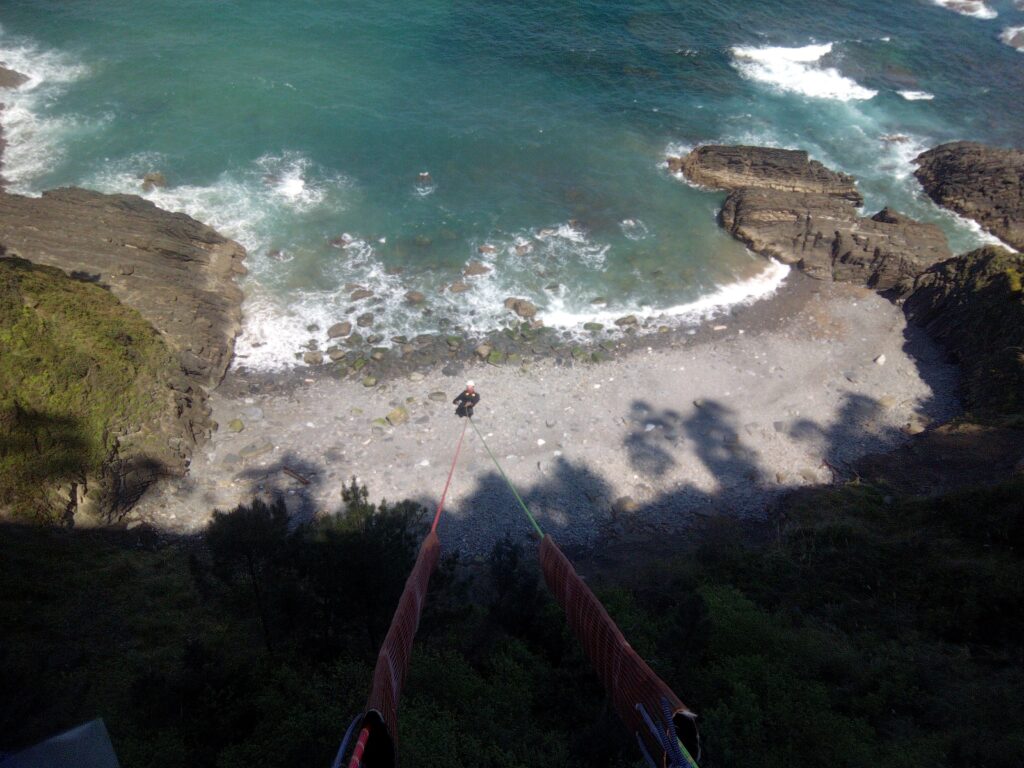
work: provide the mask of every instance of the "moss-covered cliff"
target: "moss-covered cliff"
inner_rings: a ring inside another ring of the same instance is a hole
[[[974,418],[1021,420],[1024,416],[1024,270],[1024,256],[996,247],[986,247],[935,265],[917,278],[914,292],[905,302],[905,310],[910,319],[926,328],[929,333],[949,350],[963,368],[965,405]]]
[[[205,419],[201,401],[197,403],[176,359],[156,331],[137,312],[122,305],[111,293],[93,284],[72,279],[59,270],[14,258],[0,258],[0,513],[45,519],[72,518],[79,522],[112,518],[135,499],[157,475],[184,470],[197,421]]]

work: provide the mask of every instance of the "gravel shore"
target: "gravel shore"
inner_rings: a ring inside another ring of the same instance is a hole
[[[188,478],[163,482],[140,502],[132,516],[168,530],[199,531],[214,509],[228,509],[259,494],[281,493],[298,516],[337,510],[342,484],[355,477],[367,485],[372,499],[415,499],[432,508],[440,495],[462,425],[449,402],[471,377],[482,396],[475,423],[544,529],[569,548],[585,549],[600,541],[652,535],[685,537],[695,517],[714,515],[763,516],[776,494],[795,486],[829,483],[859,456],[899,446],[911,434],[956,415],[956,371],[919,330],[907,326],[900,309],[863,287],[815,281],[793,272],[776,296],[695,327],[635,340],[630,352],[598,364],[545,360],[521,367],[467,363],[428,374],[414,372],[367,388],[360,382],[313,375],[308,368],[272,376],[232,372],[210,400],[219,429],[212,441],[196,451]],[[468,429],[440,531],[445,547],[482,555],[505,533],[524,538],[530,528],[473,430]]]

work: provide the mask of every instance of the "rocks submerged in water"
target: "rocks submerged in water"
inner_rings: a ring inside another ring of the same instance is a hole
[[[28,77],[16,71],[0,66],[0,88],[16,89],[29,81]]]
[[[463,270],[463,275],[467,277],[481,276],[492,272],[491,268],[478,261],[473,261]]]
[[[418,305],[424,303],[427,297],[422,292],[411,290],[405,293],[405,298],[407,302],[413,305]]]
[[[143,191],[152,191],[153,189],[166,187],[167,183],[164,174],[160,172],[149,172],[142,177],[141,184]]]
[[[328,338],[332,339],[346,337],[350,335],[352,331],[352,322],[344,321],[335,324],[330,327],[327,332]]]
[[[537,308],[533,303],[526,299],[513,297],[508,297],[504,303],[505,308],[511,310],[520,317],[528,320],[534,318],[537,313]]]

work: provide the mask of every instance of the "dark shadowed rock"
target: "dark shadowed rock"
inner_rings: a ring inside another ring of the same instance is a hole
[[[856,188],[854,177],[830,170],[819,162],[810,160],[806,152],[763,147],[706,145],[696,148],[685,157],[668,159],[669,168],[674,172],[682,172],[690,181],[704,186],[729,190],[745,188],[761,188],[792,192],[817,193],[846,199],[860,206],[864,200]]]
[[[853,203],[843,197],[765,189],[743,189],[729,193],[721,213],[722,224],[731,234],[757,252],[795,266],[813,277],[860,283],[898,297],[909,291],[916,276],[931,265],[951,256],[944,234],[937,225],[923,224],[886,208],[870,219],[859,217]]]
[[[1016,149],[995,148],[972,142],[956,142],[938,146],[919,155],[914,161],[919,167],[914,173],[926,192],[935,202],[977,222],[984,228],[1015,248],[1024,250],[1024,152]]]
[[[1024,255],[1011,253],[999,247],[986,247],[937,264],[918,277],[913,293],[905,300],[904,309],[908,319],[921,326],[947,349],[963,368],[963,388],[967,408],[976,411],[1020,416],[1024,411]]]
[[[100,284],[144,317],[159,332],[192,378],[202,385],[215,385],[221,380],[232,358],[235,338],[240,330],[242,292],[233,279],[246,271],[242,263],[246,253],[241,246],[185,214],[167,212],[135,195],[106,195],[73,187],[46,192],[38,199],[0,192],[0,241],[9,255],[18,255],[38,263],[57,267],[72,276]]]

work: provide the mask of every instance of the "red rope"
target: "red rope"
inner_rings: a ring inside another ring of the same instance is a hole
[[[362,758],[370,732],[369,726],[365,726],[361,731],[358,739],[353,751],[351,759],[348,768],[360,768],[362,764]]]
[[[442,513],[445,500],[453,475],[460,452],[469,419],[467,419],[459,438],[453,460],[435,516],[431,529],[432,533],[436,531]]]

